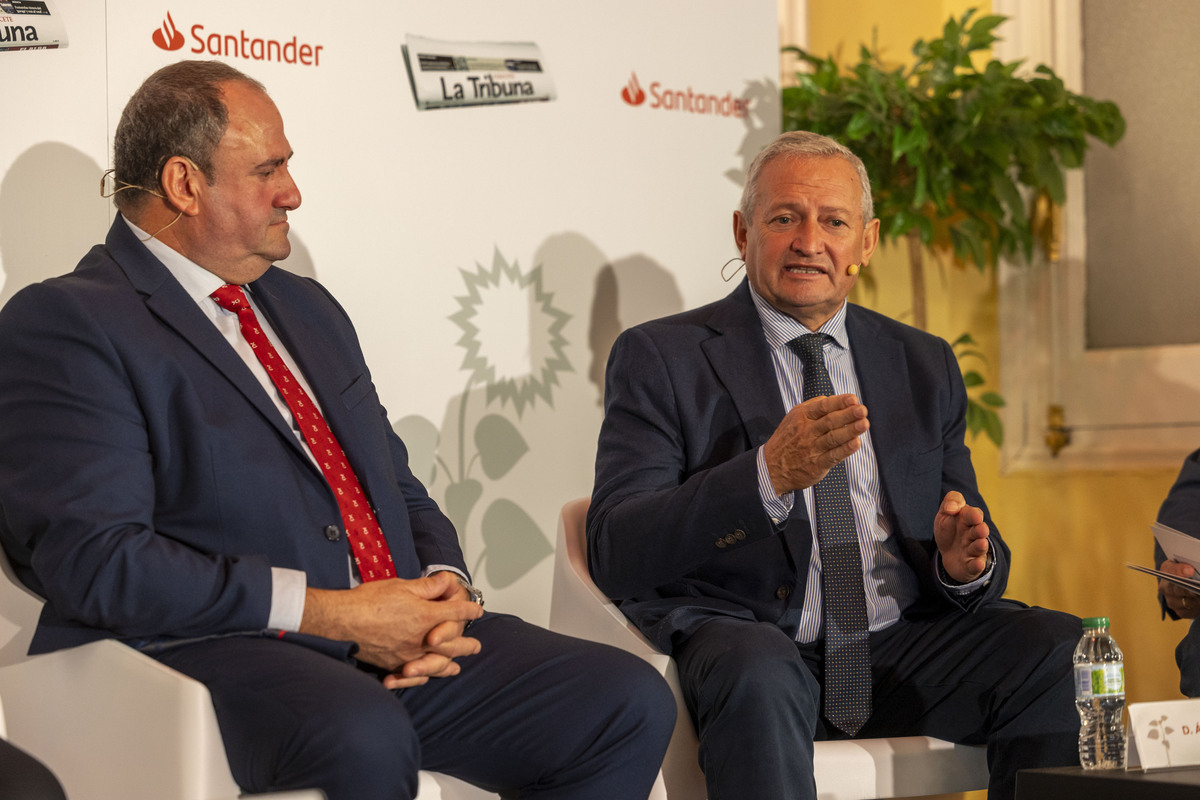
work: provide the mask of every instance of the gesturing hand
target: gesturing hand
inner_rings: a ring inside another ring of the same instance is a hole
[[[935,540],[941,555],[943,568],[952,579],[961,583],[967,583],[979,577],[986,567],[990,531],[981,509],[967,505],[961,493],[952,490],[944,498],[935,519],[934,526]]]
[[[794,406],[787,414],[764,446],[764,458],[777,496],[807,488],[819,482],[831,468],[858,450],[861,445],[859,437],[868,430],[867,409],[851,394],[829,397],[816,397]]]

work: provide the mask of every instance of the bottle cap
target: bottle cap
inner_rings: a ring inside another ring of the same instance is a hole
[[[1105,627],[1109,627],[1109,617],[1092,617],[1082,619],[1082,627],[1085,629],[1089,629]]]

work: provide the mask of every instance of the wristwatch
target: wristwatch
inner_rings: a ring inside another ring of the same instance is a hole
[[[456,575],[456,579],[460,586],[466,589],[472,600],[482,608],[484,604],[483,592],[474,586],[462,577]]]
[[[964,581],[963,583],[951,578],[945,569],[939,557],[936,563],[936,567],[939,579],[946,585],[950,587],[956,587],[965,585]],[[989,540],[986,555],[984,570],[974,580],[978,580],[989,574],[993,567],[996,559],[993,547]],[[989,584],[991,579],[982,584],[980,588]],[[969,581],[965,583],[970,583],[973,581]]]

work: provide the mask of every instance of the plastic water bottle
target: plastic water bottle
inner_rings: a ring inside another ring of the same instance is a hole
[[[1079,740],[1080,765],[1085,769],[1124,769],[1126,761],[1126,732],[1123,720],[1125,698],[1123,657],[1122,652],[1108,631],[1109,620],[1106,616],[1083,619],[1083,634],[1074,652],[1073,658],[1075,674],[1076,704],[1081,721]]]

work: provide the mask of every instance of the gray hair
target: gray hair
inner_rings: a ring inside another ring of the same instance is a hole
[[[862,220],[864,226],[874,218],[874,209],[869,177],[861,159],[845,146],[826,136],[806,131],[790,131],[779,135],[755,157],[750,166],[742,195],[739,209],[743,217],[749,220],[754,210],[761,172],[766,165],[777,158],[785,157],[789,158],[838,157],[844,159],[855,169],[860,183]]]
[[[228,114],[219,84],[234,81],[244,82],[266,92],[262,84],[234,68],[218,61],[180,61],[160,69],[147,78],[126,104],[115,133],[113,161],[116,192],[113,196],[116,207],[124,213],[139,210],[150,194],[158,195],[160,191],[160,173],[167,160],[175,156],[184,156],[192,160],[212,184],[212,157],[228,125]]]

